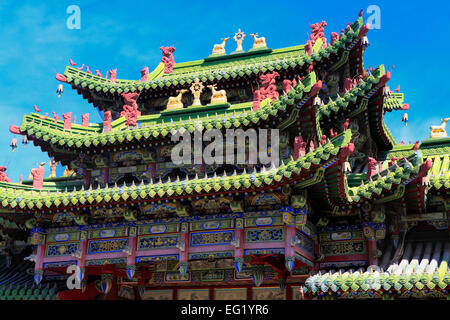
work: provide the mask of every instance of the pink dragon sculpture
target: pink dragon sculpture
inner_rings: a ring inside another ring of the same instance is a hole
[[[275,90],[277,90],[275,83],[276,82],[275,78],[280,76],[277,72],[272,72],[274,73],[262,74],[259,76],[261,83],[259,89],[255,90],[254,93],[253,108],[253,112],[260,108],[260,102],[265,99],[269,98],[273,101],[279,97],[279,93]]]
[[[338,33],[334,32],[331,32],[330,38],[331,38],[330,42],[332,46],[333,45],[335,41],[339,40],[340,37]]]
[[[164,73],[167,74],[173,72],[173,68],[175,64],[173,53],[175,50],[175,48],[173,47],[162,47],[161,45],[160,49],[162,52],[163,56],[161,60],[164,64]]]
[[[330,130],[330,137],[333,138],[337,136],[338,134],[336,131],[335,133],[332,127]]]
[[[57,72],[55,76],[56,80],[57,80],[64,83],[67,83],[67,78],[63,75],[58,73]]]
[[[294,160],[296,160],[300,157],[301,157],[305,156],[306,152],[306,143],[303,139],[302,136],[296,136],[294,139],[294,151],[293,156]]]
[[[117,78],[117,68],[115,69],[109,70],[107,73],[106,78],[109,74],[109,80],[114,83],[116,82]]]
[[[355,147],[353,143],[349,143],[349,144],[342,148],[341,152],[340,150],[339,158],[338,162],[341,164],[347,161],[348,156],[352,155],[355,149]]]
[[[89,125],[89,113],[85,113],[87,114],[82,114],[82,126],[84,127],[88,127]]]
[[[311,40],[308,40],[305,45],[304,48],[305,48],[305,52],[309,57],[312,54],[313,44]]]
[[[396,162],[400,160],[405,159],[405,157],[400,158],[392,157],[391,158],[388,163],[389,167],[393,166]]]
[[[138,109],[137,98],[138,100],[139,94],[137,93],[123,93],[121,94],[124,99],[125,104],[123,106],[123,110],[120,115],[126,118],[126,125],[129,126],[136,126],[137,124],[137,119],[141,114],[141,113]]]
[[[324,35],[324,27],[328,24],[324,21],[322,21],[322,22],[309,25],[312,31],[312,34],[310,35],[310,39],[313,45],[316,41],[316,40],[320,38],[323,42],[322,47],[325,48],[327,47],[327,43],[326,45],[327,40]]]
[[[324,133],[321,138],[321,142],[320,142],[322,146],[326,144],[327,140],[327,137]]]
[[[67,112],[69,113],[63,114],[64,129],[66,130],[70,130],[71,128],[71,122],[72,116],[72,112]]]
[[[103,123],[104,131],[110,131],[112,130],[111,121],[112,118],[111,111],[103,111]]]
[[[377,160],[371,157],[368,157],[368,163],[367,178],[369,178],[376,173],[377,169]]]
[[[33,188],[36,189],[42,189],[43,187],[43,180],[44,176],[45,168],[44,169],[45,162],[41,162],[38,168],[33,168],[30,173],[31,173],[33,181]]]
[[[353,88],[354,83],[352,79],[348,78],[347,77],[344,81],[344,92],[347,92]]]
[[[59,119],[59,116],[54,112],[52,112],[53,118],[55,122],[56,124]]]
[[[8,177],[5,172],[7,168],[4,166],[0,166],[0,181],[3,182],[11,182],[11,181]]]
[[[432,162],[429,158],[428,160],[423,162],[420,166],[419,168],[418,177],[422,179],[421,180],[422,186],[426,186],[430,185],[429,177],[426,176],[430,168],[431,170],[432,165]]]
[[[283,93],[287,94],[289,91],[297,85],[297,82],[295,78],[292,81],[287,79],[283,80]]]
[[[349,126],[350,122],[350,119],[347,118],[344,122],[342,126],[343,131],[347,130]]]
[[[143,82],[148,81],[149,75],[149,69],[148,67],[144,67],[140,72],[141,72],[141,76],[140,81]]]

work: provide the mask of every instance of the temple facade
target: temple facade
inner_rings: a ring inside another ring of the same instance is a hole
[[[72,62],[56,79],[74,90],[101,112],[103,123],[89,123],[89,113],[81,115],[81,125],[71,113],[49,117],[38,112],[25,115],[20,126],[10,125],[11,134],[24,136],[52,157],[49,178],[45,163],[31,170],[29,179],[16,183],[10,182],[3,169],[0,173],[0,224],[1,250],[0,299],[164,299],[168,300],[225,299],[260,300],[347,299],[448,298],[450,243],[449,233],[450,143],[443,124],[431,127],[430,138],[414,144],[397,143],[384,122],[386,112],[409,109],[403,94],[388,87],[392,73],[383,67],[364,69],[363,55],[369,44],[367,34],[369,27],[360,15],[355,22],[325,38],[325,21],[311,25],[311,34],[306,44],[271,50],[269,41],[255,33],[247,36],[241,31],[213,46],[211,54],[202,60],[181,63],[175,62],[173,47],[161,47],[162,60],[153,71],[143,67],[138,80],[119,80],[117,69],[111,69],[104,75]],[[249,135],[217,145],[211,154],[215,160],[225,149],[244,158],[243,163],[205,160],[207,131],[225,136],[230,130],[246,132],[267,129],[267,143],[256,152]],[[180,163],[172,161],[179,142],[174,136],[192,137]],[[67,168],[63,177],[55,177],[56,162]],[[243,41],[253,41],[253,47],[245,52],[242,47]],[[256,154],[270,158],[269,163]],[[234,39],[237,49],[230,48]]]

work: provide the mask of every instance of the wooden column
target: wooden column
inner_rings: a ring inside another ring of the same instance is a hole
[[[129,229],[128,246],[128,250],[127,255],[128,253],[127,262],[127,270],[126,272],[129,279],[133,279],[136,269],[136,259],[137,237],[137,227],[130,227]]]
[[[77,264],[80,269],[81,274],[80,275],[79,281],[81,282],[86,276],[85,264],[85,260],[87,252],[87,245],[88,243],[87,238],[88,232],[83,230],[80,234],[80,240],[79,249],[80,255],[77,259]]]
[[[34,279],[36,284],[38,284],[42,281],[43,277],[43,261],[45,254],[46,247],[45,234],[44,230],[39,227],[37,227],[32,229],[31,234],[31,242],[33,245],[37,245],[36,259],[35,264],[35,274]]]
[[[243,218],[237,218],[235,221],[235,243],[234,241],[235,248],[234,252],[235,262],[235,268],[237,272],[241,272],[244,262],[244,236],[245,238],[244,231],[244,222]]]
[[[285,230],[285,264],[286,268],[289,272],[293,269],[295,262],[295,252],[293,246],[292,239],[296,236],[296,232],[295,217],[289,212],[289,208],[283,211],[283,221],[286,225]]]
[[[181,224],[180,237],[179,249],[180,273],[182,273],[183,274],[187,272],[188,267],[188,263],[189,241],[189,223],[183,223]]]

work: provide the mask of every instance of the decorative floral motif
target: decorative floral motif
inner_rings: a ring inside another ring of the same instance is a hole
[[[276,241],[284,241],[284,229],[282,228],[273,228],[271,229],[256,229],[246,230],[246,236],[245,241],[248,242],[255,242]]]

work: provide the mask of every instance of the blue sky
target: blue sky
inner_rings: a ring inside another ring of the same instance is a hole
[[[326,38],[332,31],[339,32],[349,22],[355,21],[360,9],[364,7],[364,19],[369,16],[365,9],[370,5],[378,5],[381,10],[381,29],[368,31],[370,45],[365,54],[365,66],[395,65],[389,87],[396,88],[398,84],[406,95],[405,102],[410,104],[408,127],[401,123],[402,112],[398,111],[387,115],[387,123],[397,141],[414,141],[429,138],[429,125],[439,125],[441,118],[450,116],[450,111],[443,72],[447,72],[450,27],[447,22],[450,6],[446,1],[431,2],[357,1],[316,1],[178,1],[44,1],[19,1],[0,0],[0,7],[0,110],[2,114],[0,121],[0,164],[8,167],[7,173],[13,182],[18,182],[21,173],[27,178],[30,169],[42,161],[48,161],[48,155],[31,144],[23,147],[18,135],[19,148],[12,152],[9,145],[13,136],[8,129],[10,124],[20,125],[24,114],[32,112],[34,103],[50,114],[53,110],[60,115],[72,110],[80,124],[82,113],[91,112],[91,123],[100,121],[99,112],[66,84],[62,97],[58,99],[55,92],[58,83],[54,77],[56,72],[63,73],[70,57],[80,65],[84,63],[92,70],[98,69],[104,74],[107,69],[118,68],[118,79],[139,79],[142,67],[147,66],[152,70],[159,62],[161,57],[160,46],[176,46],[175,61],[180,62],[202,59],[210,54],[214,43],[220,43],[220,38],[233,35],[239,27],[247,34],[256,32],[265,37],[269,47],[276,48],[304,44],[308,38],[309,24],[325,20],[328,24],[325,30]],[[66,26],[67,15],[66,10],[69,5],[78,5],[81,10],[81,30],[69,30]],[[248,35],[244,43],[244,50],[250,49],[252,42]],[[226,46],[229,53],[235,45],[231,39]],[[46,176],[50,172],[46,166]]]

